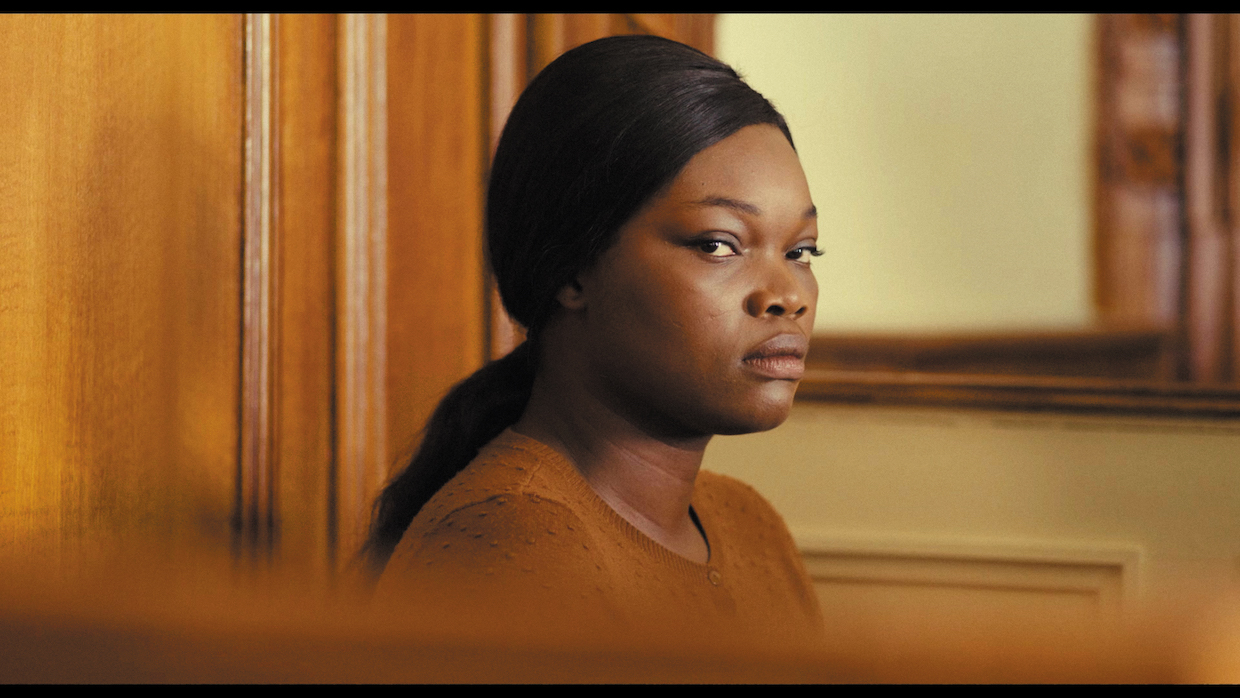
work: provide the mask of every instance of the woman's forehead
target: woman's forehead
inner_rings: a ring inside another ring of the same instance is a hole
[[[763,124],[746,127],[695,155],[664,192],[666,202],[686,206],[720,206],[748,215],[762,215],[772,206],[792,208],[798,215],[813,208],[808,186],[797,155],[781,131],[775,126]]]

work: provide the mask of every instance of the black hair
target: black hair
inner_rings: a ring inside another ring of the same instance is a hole
[[[503,130],[492,165],[486,207],[488,255],[506,311],[527,330],[528,339],[508,355],[483,367],[450,390],[429,419],[418,452],[377,498],[372,526],[362,554],[369,571],[378,575],[417,512],[444,485],[474,459],[480,449],[521,417],[534,384],[539,332],[558,308],[556,293],[594,263],[613,244],[617,230],[676,177],[694,155],[749,125],[772,124],[793,142],[784,118],[726,64],[683,44],[653,36],[633,35],[600,39],[566,52],[537,75],[517,101]]]

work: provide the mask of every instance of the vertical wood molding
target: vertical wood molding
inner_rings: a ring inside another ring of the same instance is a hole
[[[529,14],[529,39],[531,48],[529,53],[528,78],[532,78],[565,50],[566,31],[564,14]]]
[[[387,175],[386,150],[386,18],[382,15],[343,15],[340,19],[340,159],[337,258],[337,461],[334,475],[336,511],[334,543],[339,559],[347,560],[363,541],[369,520],[371,502],[386,478],[386,293]]]
[[[1229,14],[1225,16],[1227,26],[1228,57],[1225,67],[1228,87],[1224,112],[1229,120],[1226,126],[1228,144],[1226,156],[1227,235],[1229,251],[1228,258],[1228,286],[1225,304],[1227,316],[1227,362],[1228,370],[1225,378],[1232,382],[1240,381],[1240,220],[1240,143],[1236,143],[1240,135],[1240,16]]]
[[[1220,212],[1216,193],[1217,145],[1215,58],[1216,44],[1213,28],[1214,22],[1210,15],[1190,15],[1187,19],[1188,61],[1187,72],[1188,86],[1186,103],[1188,126],[1185,148],[1186,214],[1188,231],[1189,273],[1187,316],[1189,375],[1196,379],[1207,379],[1218,374],[1218,341],[1221,320],[1219,298],[1222,287]]]
[[[1183,170],[1181,152],[1185,131],[1184,104],[1183,18],[1178,15],[1099,15],[1096,38],[1098,63],[1096,129],[1095,231],[1095,301],[1103,324],[1182,328],[1187,263],[1184,236]],[[1166,379],[1187,371],[1184,353],[1178,345],[1166,355],[1161,372]]]
[[[233,528],[235,554],[269,555],[275,543],[278,416],[278,326],[279,270],[277,250],[277,187],[275,163],[278,159],[278,122],[273,24],[277,20],[270,14],[248,14],[245,19],[245,118],[241,396],[240,454]]]
[[[525,61],[527,53],[524,16],[515,14],[493,14],[488,16],[489,42],[488,49],[489,101],[488,110],[489,116],[490,156],[493,157],[500,135],[512,108],[527,82]]]
[[[489,140],[488,161],[493,159],[496,146],[511,109],[527,83],[526,60],[528,53],[525,16],[514,14],[493,14],[488,17],[488,90]],[[489,306],[488,345],[487,354],[490,359],[498,359],[512,351],[522,339],[522,330],[509,316],[504,308],[493,278],[488,274],[486,297]]]
[[[1227,382],[1235,379],[1234,321],[1235,307],[1234,180],[1235,154],[1230,142],[1235,126],[1234,66],[1235,61],[1234,20],[1226,15],[1188,15],[1188,57],[1187,140],[1185,148],[1188,240],[1190,257],[1187,314],[1190,379],[1203,382]]]

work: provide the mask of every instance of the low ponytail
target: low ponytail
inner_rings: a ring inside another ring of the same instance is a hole
[[[417,513],[435,493],[473,460],[480,449],[519,419],[529,400],[534,380],[535,359],[528,339],[503,358],[491,362],[452,388],[433,413],[425,427],[421,444],[409,463],[384,489],[375,502],[373,519],[368,538],[361,552],[364,565],[374,575],[381,573],[393,551]]]

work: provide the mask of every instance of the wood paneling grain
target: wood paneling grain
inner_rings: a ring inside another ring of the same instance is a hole
[[[391,16],[388,21],[388,192],[389,198],[387,379],[390,464],[413,447],[427,418],[449,387],[479,368],[484,360],[487,323],[482,233],[483,192],[489,138],[484,79],[485,36],[483,18],[474,15]]]
[[[1224,352],[1229,324],[1227,291],[1231,243],[1226,228],[1226,187],[1227,164],[1220,140],[1221,129],[1219,108],[1225,99],[1226,75],[1219,70],[1226,64],[1227,48],[1226,35],[1219,32],[1219,21],[1212,15],[1193,15],[1187,19],[1188,54],[1187,59],[1188,100],[1186,106],[1188,126],[1185,153],[1186,214],[1188,265],[1185,339],[1187,347],[1186,376],[1201,381],[1216,381],[1225,376],[1228,367]]]
[[[692,46],[708,54],[713,54],[714,42],[714,27],[715,15],[709,14],[658,13],[630,13],[622,16],[635,31],[663,36]]]
[[[388,463],[387,321],[388,170],[387,133],[387,23],[384,15],[343,15],[338,18],[338,140],[335,321],[335,451],[331,508],[334,512],[331,535],[336,550],[347,555],[361,546],[369,521],[370,506],[386,478]]]
[[[859,405],[906,405],[1034,412],[1102,413],[1233,419],[1240,418],[1240,389],[1233,385],[1217,386],[1151,381],[1035,376],[976,375],[865,371],[838,371],[809,369],[798,388],[797,400]]]
[[[493,14],[487,16],[487,106],[489,117],[488,129],[489,133],[488,166],[492,158],[508,116],[528,81],[529,40],[527,35],[528,17],[518,14]],[[506,313],[492,275],[487,273],[486,299],[488,307],[487,359],[498,359],[510,352],[524,339],[523,329]]]
[[[663,15],[560,15],[548,26],[559,39],[538,43],[527,16],[252,16],[7,16],[0,23],[0,284],[0,551],[62,553],[136,540],[260,554],[319,571],[334,569],[355,552],[386,469],[416,443],[421,426],[445,391],[519,336],[491,323],[482,242],[483,195],[489,144],[529,76],[531,57],[622,31],[680,32],[686,18]]]
[[[240,445],[233,522],[234,546],[266,558],[273,550],[278,424],[279,282],[279,208],[277,204],[279,141],[277,18],[269,14],[249,14],[245,16],[244,197],[240,411]]]
[[[562,53],[594,40],[609,36],[631,34],[651,34],[683,42],[707,53],[713,52],[714,14],[638,13],[589,14],[571,13],[530,14],[530,78]]]
[[[1184,290],[1183,199],[1181,150],[1184,137],[1181,16],[1175,15],[1098,15],[1095,36],[1097,61],[1095,127],[1095,302],[1103,325],[1130,324],[1159,325],[1180,332]],[[1175,346],[1162,367],[1163,378],[1172,379],[1184,372],[1182,357]]]
[[[242,24],[237,16],[7,16],[0,18],[0,144],[0,431],[0,550],[22,553],[68,553],[138,536],[178,544],[227,545],[238,442],[238,406],[241,208]]]
[[[279,298],[278,409],[274,536],[281,563],[321,570],[329,566],[334,552],[333,466],[334,452],[334,352],[336,180],[337,168],[337,21],[333,15],[282,15],[277,25],[280,158],[277,163],[279,226]]]
[[[821,334],[814,337],[807,361],[811,368],[836,371],[872,371],[985,375],[1068,376],[1138,380],[1153,380],[1159,377],[1160,362],[1172,337],[1164,329],[1134,328],[1098,328],[1070,331],[959,333],[912,335]]]

